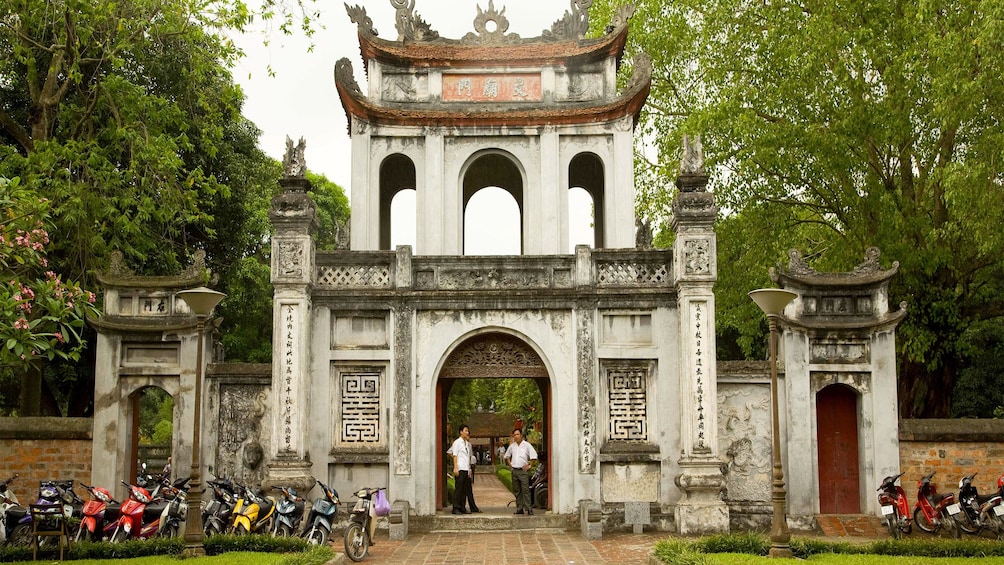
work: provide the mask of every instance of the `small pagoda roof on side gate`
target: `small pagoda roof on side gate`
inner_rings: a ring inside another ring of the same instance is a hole
[[[475,31],[458,40],[442,38],[414,10],[414,1],[407,3],[391,1],[397,9],[396,24],[399,39],[393,41],[380,38],[362,6],[346,7],[352,21],[357,24],[360,49],[367,75],[373,63],[400,73],[425,74],[436,71],[446,75],[462,73],[537,74],[548,68],[571,70],[601,66],[610,61],[618,69],[623,55],[632,7],[622,8],[602,37],[587,39],[589,0],[571,0],[571,10],[538,37],[524,39],[515,34],[505,34],[508,24],[503,11],[496,11],[491,0],[485,12],[479,7],[474,23]],[[418,93],[405,100],[387,100],[383,95],[367,96],[355,80],[351,62],[343,57],[335,65],[336,88],[348,118],[356,117],[371,124],[451,127],[474,126],[482,127],[535,126],[605,122],[629,116],[636,122],[649,92],[652,72],[651,58],[640,53],[633,62],[633,75],[621,93],[556,100],[552,92],[520,99],[481,100],[471,103],[444,100],[443,92]]]

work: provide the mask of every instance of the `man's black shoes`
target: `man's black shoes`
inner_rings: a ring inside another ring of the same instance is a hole
[[[524,511],[521,509],[515,512],[514,511],[514,515],[520,515],[524,514]]]

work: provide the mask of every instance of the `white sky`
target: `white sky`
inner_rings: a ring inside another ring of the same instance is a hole
[[[347,120],[335,90],[333,69],[338,58],[347,57],[352,61],[356,79],[366,92],[365,76],[359,51],[356,27],[349,19],[342,1],[320,0],[319,4],[329,6],[323,9],[319,29],[313,38],[314,50],[308,53],[310,41],[299,35],[286,37],[277,32],[271,34],[271,44],[265,47],[262,33],[252,33],[237,39],[247,56],[234,70],[234,78],[247,95],[243,113],[263,131],[259,145],[271,157],[281,160],[285,151],[285,137],[306,139],[306,164],[311,171],[323,174],[350,194],[350,139],[347,132]],[[571,8],[569,0],[495,0],[495,6],[509,21],[508,33],[516,33],[525,38],[538,36]],[[416,0],[415,11],[443,37],[457,39],[474,30],[473,23],[479,4],[482,10],[488,10],[488,0]],[[469,211],[468,224],[482,227],[465,235],[468,254],[518,254],[518,236],[499,237],[500,230],[510,235],[513,229],[496,226],[487,228],[482,217],[473,223]],[[347,4],[364,6],[381,38],[396,41],[395,12],[389,0],[354,0]],[[408,214],[394,214],[393,244],[414,242],[414,226],[407,220]],[[588,208],[573,204],[572,216],[586,216],[573,231],[571,244],[590,243],[591,231],[588,227]],[[490,212],[487,219],[498,216],[498,206],[506,207],[504,200],[485,205]],[[267,70],[270,65],[276,76],[269,76]],[[408,210],[407,201],[399,206]],[[396,199],[393,211],[400,205]],[[502,244],[497,249],[491,242]]]

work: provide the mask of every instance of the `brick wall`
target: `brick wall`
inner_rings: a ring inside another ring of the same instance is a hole
[[[34,500],[37,495],[39,481],[55,479],[61,480],[70,479],[91,483],[92,429],[92,420],[88,418],[70,418],[24,417],[20,418],[0,418],[0,480],[4,480],[16,473],[20,476],[10,487],[23,505]],[[76,493],[86,499],[84,489],[77,488]]]
[[[982,495],[997,490],[996,480],[1004,473],[1004,420],[961,420],[900,420],[900,462],[903,475],[901,482],[911,498],[915,496],[917,480],[931,471],[936,471],[934,479],[940,492],[957,492],[959,478],[977,471],[974,484]]]

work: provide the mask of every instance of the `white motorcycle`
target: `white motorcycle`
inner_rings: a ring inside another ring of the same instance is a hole
[[[6,518],[9,509],[19,506],[19,502],[15,494],[8,489],[8,485],[19,476],[15,473],[12,477],[0,483],[0,544],[6,543],[7,537],[7,529]]]

